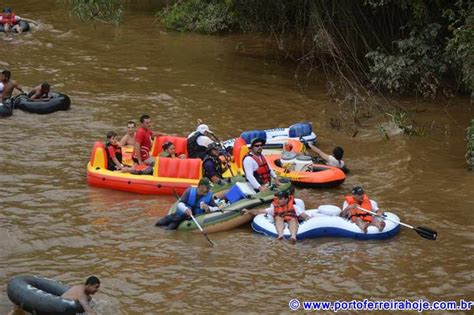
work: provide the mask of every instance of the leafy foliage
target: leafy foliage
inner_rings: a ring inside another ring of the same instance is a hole
[[[438,24],[431,24],[421,31],[417,30],[412,31],[409,38],[400,40],[394,42],[397,50],[395,55],[385,53],[379,50],[369,52],[366,56],[371,62],[369,68],[372,75],[371,82],[378,87],[383,87],[387,89],[391,92],[401,92],[399,93],[413,92],[425,96],[435,96],[440,82],[440,78],[447,72],[449,61],[445,57],[442,46],[437,43],[441,26]]]
[[[235,28],[237,24],[237,20],[233,8],[233,2],[228,0],[224,1],[218,0],[191,0],[176,3],[172,6],[167,7],[158,13],[166,27],[180,31],[194,31],[208,33],[228,32]]]
[[[466,162],[467,160],[469,170],[473,170],[474,168],[474,119],[472,119],[470,125],[467,130],[467,143]]]
[[[183,0],[162,11],[160,16],[167,27],[183,31],[196,31],[209,33],[233,31],[257,31],[269,34],[274,38],[278,52],[282,57],[297,62],[295,78],[299,80],[310,77],[315,72],[326,74],[328,81],[336,81],[349,87],[349,93],[359,93],[367,86],[395,93],[414,94],[431,97],[441,92],[472,91],[474,79],[472,46],[473,42],[473,2],[468,0],[436,0],[371,0],[357,1],[343,0],[339,1],[323,0],[318,1],[298,0]]]
[[[474,91],[474,50],[473,46],[474,40],[474,2],[466,2],[458,0],[455,5],[457,10],[446,10],[444,13],[450,21],[449,29],[452,31],[453,35],[449,40],[446,48],[446,52],[453,57],[453,62],[457,67],[461,69],[462,75],[462,81],[469,90]]]
[[[68,0],[72,8],[72,12],[82,20],[85,21],[97,21],[105,23],[111,23],[118,24],[122,21],[123,17],[123,0]]]

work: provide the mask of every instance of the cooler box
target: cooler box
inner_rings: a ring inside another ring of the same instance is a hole
[[[231,203],[233,203],[245,198],[247,198],[247,196],[256,194],[256,192],[247,184],[249,183],[237,182],[225,195],[225,199],[226,199]]]
[[[295,166],[295,171],[302,171],[307,169],[311,169],[313,163],[312,160],[311,156],[300,155],[296,157]]]

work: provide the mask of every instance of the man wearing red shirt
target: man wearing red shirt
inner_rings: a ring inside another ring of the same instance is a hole
[[[142,115],[140,118],[141,127],[138,128],[135,135],[135,144],[133,156],[138,164],[143,164],[151,165],[154,161],[154,157],[150,157],[150,152],[152,145],[152,137],[165,135],[166,134],[151,131],[151,118],[147,115]]]

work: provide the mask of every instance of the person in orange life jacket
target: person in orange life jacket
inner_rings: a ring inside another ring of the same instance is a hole
[[[211,138],[212,132],[207,125],[201,124],[197,127],[196,131],[188,135],[187,143],[187,147],[188,153],[189,158],[197,158],[204,159],[206,155],[208,146],[214,141]]]
[[[0,14],[0,22],[4,27],[4,31],[7,33],[11,31],[17,31],[15,32],[20,33],[23,31],[18,23],[22,18],[14,13],[12,11],[10,8],[4,8],[2,14]]]
[[[222,175],[226,170],[224,167],[223,169],[221,161],[219,157],[220,151],[219,153],[220,146],[214,142],[208,145],[208,153],[204,159],[203,164],[203,176],[208,178],[215,184],[219,184],[223,178]]]
[[[127,122],[127,131],[125,135],[123,136],[119,142],[120,147],[125,146],[135,146],[135,145],[136,123],[133,121],[131,120]]]
[[[45,101],[51,99],[52,95],[51,93],[50,84],[46,82],[43,82],[42,84],[36,87],[28,93],[28,98],[29,96],[30,100],[37,101]]]
[[[122,157],[121,150],[118,144],[117,138],[117,134],[113,131],[111,131],[107,133],[107,139],[105,144],[108,160],[108,170],[114,171],[115,170],[123,170],[121,169],[125,167],[122,163]]]
[[[142,115],[140,118],[141,125],[136,132],[135,137],[135,144],[133,156],[134,161],[138,164],[144,164],[152,166],[154,164],[155,158],[150,156],[150,152],[152,145],[152,138],[156,136],[162,136],[166,134],[158,132],[154,132],[150,129],[151,127],[151,118],[147,115]]]
[[[304,212],[305,208],[304,203],[301,199],[294,199],[293,195],[287,190],[281,191],[275,194],[274,200],[268,208],[260,210],[255,209],[251,210],[244,209],[243,213],[249,213],[253,215],[262,214],[273,216],[279,240],[283,240],[284,223],[287,223],[291,234],[290,239],[290,243],[296,243],[296,236],[299,224],[297,219],[309,220],[311,217]]]
[[[178,158],[182,159],[186,158],[186,155],[184,154],[176,155],[175,147],[173,143],[170,141],[166,141],[162,146],[163,151],[159,153],[160,158],[161,157],[174,158]]]
[[[265,140],[261,138],[256,138],[251,141],[251,145],[250,152],[244,157],[243,162],[243,167],[246,179],[254,189],[258,192],[267,190],[269,185],[271,184],[271,178],[275,178],[274,184],[278,186],[280,185],[280,181],[278,180],[276,175],[274,171],[270,168],[262,153]]]
[[[24,93],[24,92],[20,86],[15,80],[11,80],[11,72],[8,70],[3,70],[2,72],[1,81],[3,84],[3,88],[1,101],[3,102],[11,97],[14,90],[14,89],[18,89],[20,92]]]
[[[160,219],[156,224],[156,226],[162,226],[166,229],[176,229],[182,221],[183,221],[192,214],[196,216],[211,211],[216,211],[220,209],[216,204],[212,196],[212,192],[210,190],[211,185],[208,178],[201,178],[198,184],[198,187],[189,187],[180,198],[177,207],[176,213],[168,215]]]
[[[385,214],[378,207],[377,203],[374,201],[369,199],[365,193],[362,187],[358,186],[354,186],[351,192],[353,196],[346,196],[345,199],[340,216],[352,220],[352,222],[356,223],[359,228],[366,233],[369,226],[372,225],[376,227],[381,231],[385,228],[385,223],[381,217]],[[375,212],[381,216],[374,216],[367,212],[358,209],[358,207]]]

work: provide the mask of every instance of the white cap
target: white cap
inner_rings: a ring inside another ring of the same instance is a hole
[[[210,133],[214,133],[211,131],[210,131],[209,127],[207,125],[203,124],[202,124],[197,127],[196,131],[201,132],[199,133],[204,134],[206,131]]]

